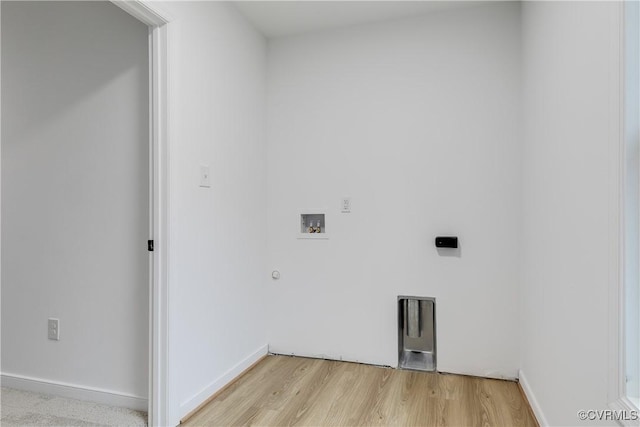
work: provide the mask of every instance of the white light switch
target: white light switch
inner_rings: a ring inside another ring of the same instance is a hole
[[[210,175],[209,166],[200,165],[200,182],[199,186],[202,187],[208,188],[211,186],[210,179]]]
[[[344,213],[350,213],[351,211],[351,198],[349,197],[343,197],[341,201],[341,212]]]

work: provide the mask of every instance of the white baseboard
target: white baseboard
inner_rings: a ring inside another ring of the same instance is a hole
[[[98,403],[112,406],[123,407],[146,412],[148,408],[148,399],[113,391],[88,387],[72,384],[58,382],[8,373],[2,373],[0,377],[0,385],[4,387],[33,392]]]
[[[229,383],[241,374],[248,368],[264,356],[268,354],[268,346],[266,344],[235,365],[199,392],[180,405],[180,420],[204,402],[210,397]]]
[[[621,397],[613,402],[609,403],[608,408],[623,414],[625,412],[630,415],[633,411],[637,411],[638,409],[635,403],[631,402],[627,397]],[[638,420],[624,419],[617,421],[620,426],[627,427],[634,427],[638,426]]]
[[[549,426],[549,424],[545,417],[541,407],[532,390],[522,370],[519,370],[519,382],[526,396],[529,403],[540,426],[543,427]]]

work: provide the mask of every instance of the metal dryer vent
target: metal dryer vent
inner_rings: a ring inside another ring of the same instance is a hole
[[[425,371],[436,371],[435,312],[435,298],[406,296],[398,296],[398,368]]]

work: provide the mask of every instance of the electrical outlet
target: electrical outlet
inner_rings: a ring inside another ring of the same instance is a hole
[[[60,331],[59,328],[59,319],[53,318],[49,318],[48,321],[48,339],[53,340],[59,340]]]
[[[343,197],[341,200],[341,212],[344,213],[350,213],[351,211],[351,197]]]

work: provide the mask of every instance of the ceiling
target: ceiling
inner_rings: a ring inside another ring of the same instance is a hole
[[[267,37],[279,37],[327,29],[359,24],[377,22],[412,16],[450,8],[467,6],[471,3],[477,3],[466,1],[392,1],[313,1],[309,0],[287,1],[236,1],[235,4],[238,9],[253,25]]]

